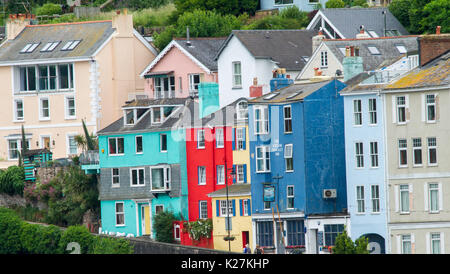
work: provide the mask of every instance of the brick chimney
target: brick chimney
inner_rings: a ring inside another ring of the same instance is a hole
[[[117,37],[133,37],[133,30],[134,32],[133,23],[133,19],[131,14],[128,14],[128,10],[127,9],[123,9],[122,11],[118,10],[112,19],[112,27],[116,29],[117,33]]]
[[[370,37],[366,31],[365,33],[365,30],[364,25],[361,25],[360,28],[360,34],[359,32],[356,36],[356,39],[370,38]]]
[[[320,45],[325,38],[325,35],[323,33],[322,28],[320,28],[318,34],[318,35],[312,37],[312,53],[316,52],[315,51]]]
[[[262,85],[258,85],[258,81],[257,77],[254,77],[253,80],[253,85],[249,87],[250,97],[253,98],[259,97],[263,95],[262,92]]]
[[[433,60],[446,52],[450,49],[450,34],[440,34],[440,25],[436,29],[436,34],[428,35],[423,35],[418,37],[419,53],[419,62],[420,66],[422,66]]]
[[[15,39],[24,29],[26,26],[31,24],[31,20],[35,18],[35,16],[30,14],[10,14],[6,24],[6,38],[9,40]]]
[[[359,49],[353,46],[347,46],[346,49],[346,55],[343,60],[343,69],[344,77],[343,81],[345,82],[350,79],[364,71],[363,65],[363,61],[362,57],[359,56]]]

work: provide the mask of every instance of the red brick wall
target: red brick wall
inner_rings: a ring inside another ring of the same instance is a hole
[[[420,65],[423,66],[437,57],[450,50],[450,34],[442,34],[438,35],[426,35],[419,37]]]

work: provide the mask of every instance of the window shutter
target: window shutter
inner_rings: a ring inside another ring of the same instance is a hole
[[[235,200],[233,198],[232,202],[232,206],[233,216],[236,216],[235,204]]]
[[[414,233],[411,233],[411,253],[414,254],[415,254],[415,237]]]
[[[395,123],[397,122],[397,115],[396,100],[396,96],[393,95],[392,98],[392,122]]]
[[[445,251],[445,244],[444,237],[445,233],[443,232],[440,233],[441,247],[441,254],[446,254]]]
[[[233,183],[234,185],[237,181],[237,175],[238,177],[237,170],[237,166],[236,165],[232,165],[234,166],[232,167],[234,172],[235,172],[235,176],[233,178]]]
[[[219,217],[220,215],[220,203],[219,205],[220,201],[218,200],[216,200],[216,216]]]
[[[394,187],[395,204],[395,212],[399,212],[399,187],[400,186],[396,185]]]
[[[249,216],[251,216],[251,199],[247,199],[247,207],[248,211],[247,209],[248,215]]]
[[[243,150],[246,150],[246,128],[244,127],[242,128],[243,136]]]
[[[247,183],[247,164],[245,164],[243,165],[244,179],[244,183]]]
[[[438,184],[438,188],[439,204],[439,210],[442,211],[443,209],[443,194],[442,183],[440,183]]]
[[[427,211],[428,211],[428,206],[429,202],[428,197],[429,199],[428,184],[429,183],[424,183],[424,210]]]
[[[405,113],[406,111],[406,122],[409,122],[410,120],[409,102],[409,95],[406,95],[405,98],[406,108]]]
[[[235,142],[236,144],[235,137],[235,128],[232,128],[232,150],[235,150]]]
[[[435,94],[435,106],[436,118],[435,116],[437,122],[438,120],[439,122],[439,98],[438,94]]]
[[[427,116],[426,111],[427,111],[426,106],[426,98],[425,94],[421,94],[421,118],[422,122],[425,122],[426,120],[426,114]]]
[[[201,201],[199,201],[198,204],[198,219],[200,219],[201,215]]]
[[[411,184],[409,184],[409,198],[410,212],[414,211],[413,202],[413,185]]]
[[[243,216],[243,200],[241,199],[239,200],[240,210],[240,216]]]
[[[431,248],[430,234],[428,231],[426,234],[426,254],[431,254],[431,250],[430,246]]]
[[[397,248],[397,254],[401,254],[402,253],[401,240],[401,236],[399,235],[396,236]]]

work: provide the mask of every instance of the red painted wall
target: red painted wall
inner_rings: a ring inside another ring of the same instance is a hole
[[[232,146],[231,127],[226,127],[224,136],[225,140],[224,148],[216,148],[216,144],[213,130],[208,127],[203,128],[192,128],[186,130],[186,145],[187,165],[188,187],[189,221],[196,221],[199,217],[199,201],[203,200],[207,201],[208,209],[208,218],[212,218],[212,208],[211,199],[206,195],[210,193],[225,187],[225,184],[221,185],[217,185],[217,165],[225,165],[225,155],[227,163],[228,173],[229,175],[233,166],[232,151]],[[197,130],[205,129],[205,149],[197,149]],[[198,185],[198,166],[206,166],[206,185]],[[225,180],[230,186],[232,183],[232,178],[226,178]],[[210,240],[212,247],[212,237]]]

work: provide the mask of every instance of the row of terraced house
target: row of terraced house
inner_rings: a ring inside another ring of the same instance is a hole
[[[252,250],[258,245],[267,253],[287,253],[299,249],[308,254],[328,254],[338,234],[346,230],[354,241],[361,236],[368,237],[370,253],[450,253],[450,242],[444,239],[450,232],[450,220],[445,197],[449,196],[446,135],[450,123],[445,105],[449,97],[449,35],[438,32],[432,35],[411,36],[387,9],[383,8],[321,9],[305,30],[235,30],[227,37],[193,38],[174,38],[164,49],[158,50],[133,28],[132,17],[126,11],[118,12],[112,20],[36,26],[33,16],[9,16],[5,39],[0,46],[0,74],[4,117],[1,121],[0,155],[2,167],[16,164],[22,144],[21,127],[25,128],[27,145],[32,150],[48,149],[55,159],[79,155],[84,172],[99,175],[99,198],[101,206],[101,233],[120,236],[156,238],[153,219],[159,212],[170,211],[179,219],[173,223],[173,239],[181,244],[241,252],[247,243]],[[83,133],[82,119],[98,139],[99,151],[81,151],[73,137]],[[211,219],[213,227],[210,237],[193,240],[186,229],[186,222]]]

